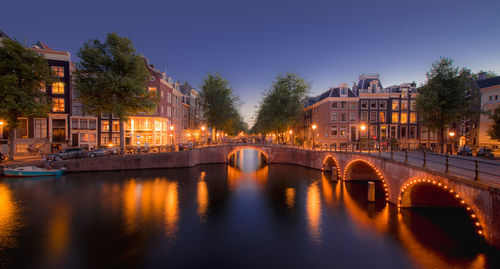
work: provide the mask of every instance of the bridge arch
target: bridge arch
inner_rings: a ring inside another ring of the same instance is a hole
[[[426,201],[422,201],[426,197],[418,197],[419,192],[426,191],[421,189],[419,190],[416,188],[423,187],[427,187],[427,191],[434,188],[434,196],[436,189],[440,191],[441,195],[446,196],[441,198],[440,202],[444,202],[443,206],[460,206],[464,208],[468,214],[478,235],[483,239],[485,235],[484,225],[481,225],[481,215],[475,212],[477,210],[473,203],[467,202],[465,197],[464,197],[451,187],[445,183],[438,180],[426,179],[419,178],[417,179],[410,179],[402,185],[398,198],[398,208],[409,208],[419,205],[426,205]]]
[[[336,178],[340,177],[340,166],[336,158],[329,154],[324,157],[323,162],[322,171],[331,171],[333,175],[333,178],[338,179]]]
[[[384,177],[381,171],[372,163],[366,160],[362,159],[352,159],[346,166],[344,170],[343,177],[343,181],[356,180],[371,180],[378,179],[382,183],[385,194],[385,199],[387,203],[389,200],[389,189]],[[357,172],[356,176],[353,175]]]
[[[226,163],[229,163],[231,159],[231,157],[239,151],[245,149],[253,149],[257,151],[263,155],[265,163],[268,164],[270,163],[270,152],[269,152],[261,147],[254,146],[250,145],[246,145],[244,146],[239,146],[232,149],[226,156]]]

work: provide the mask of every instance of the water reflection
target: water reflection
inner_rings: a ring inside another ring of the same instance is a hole
[[[0,183],[0,249],[13,247],[16,246],[16,242],[15,237],[17,231],[21,225],[19,218],[19,209],[13,199],[13,194],[9,187],[4,183]]]
[[[66,180],[39,181],[35,184],[20,180],[8,183],[0,182],[0,267],[25,268],[98,268],[146,267],[175,268],[179,267],[266,268],[299,267],[324,268],[332,266],[343,268],[360,268],[373,267],[396,268],[428,267],[432,268],[461,267],[476,268],[493,267],[499,256],[479,248],[476,238],[468,238],[463,234],[475,234],[473,227],[469,229],[460,212],[444,209],[436,214],[415,210],[400,210],[385,202],[383,195],[374,203],[367,202],[367,182],[332,182],[329,174],[297,166],[279,165],[262,166],[255,152],[243,151],[237,154],[236,166],[210,165],[186,169],[115,172],[84,174],[68,174]],[[2,257],[12,257],[10,265],[3,267]],[[22,227],[19,219],[30,220]]]
[[[318,187],[317,182],[314,182],[309,185],[307,192],[307,196],[306,203],[308,226],[309,230],[309,235],[312,243],[317,245],[321,243],[321,203],[320,192]]]

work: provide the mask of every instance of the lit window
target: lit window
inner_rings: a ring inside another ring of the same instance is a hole
[[[52,66],[51,69],[52,72],[55,77],[59,78],[63,78],[64,76],[64,67],[56,66]]]
[[[405,112],[408,108],[408,104],[407,103],[403,101],[402,103],[401,101],[401,110],[405,110]]]
[[[62,82],[56,82],[52,83],[52,94],[64,94],[64,83]]]
[[[381,122],[385,122],[386,121],[385,116],[385,112],[379,112],[379,121]]]
[[[410,123],[415,123],[417,122],[417,118],[416,113],[410,113]]]
[[[395,112],[393,112],[392,115],[392,123],[398,123],[399,119],[399,113]]]
[[[64,98],[52,98],[53,107],[52,111],[55,112],[64,112],[65,110]]]
[[[347,133],[347,127],[343,126],[341,126],[340,129],[340,137],[346,137]]]
[[[399,101],[397,100],[393,100],[392,103],[392,110],[398,110],[399,108]]]
[[[402,113],[401,116],[401,123],[406,124],[408,121],[408,114],[406,113]]]

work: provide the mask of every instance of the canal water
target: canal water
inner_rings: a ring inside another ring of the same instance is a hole
[[[234,166],[208,165],[185,169],[174,169],[67,174],[59,178],[0,179],[0,268],[259,268],[500,268],[499,252],[482,243],[464,212],[450,208],[400,210],[384,202],[383,196],[378,196],[375,203],[367,202],[367,182],[332,182],[328,174],[298,166],[282,165],[263,166],[263,158],[256,150],[242,150],[234,157]]]

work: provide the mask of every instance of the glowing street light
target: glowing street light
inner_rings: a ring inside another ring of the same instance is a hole
[[[365,131],[366,129],[366,125],[362,124],[360,127],[361,131]]]
[[[454,139],[455,133],[454,131],[450,131],[449,134],[449,135],[451,142],[451,146],[452,144],[451,149],[451,154],[453,154],[454,144],[453,137]]]
[[[201,129],[203,131],[205,131],[206,127],[204,126],[202,126]]]
[[[312,134],[313,138],[312,145],[313,143],[312,147],[314,151],[315,144],[314,143],[314,132],[317,127],[316,123],[315,125],[314,123],[311,127],[312,129]]]

